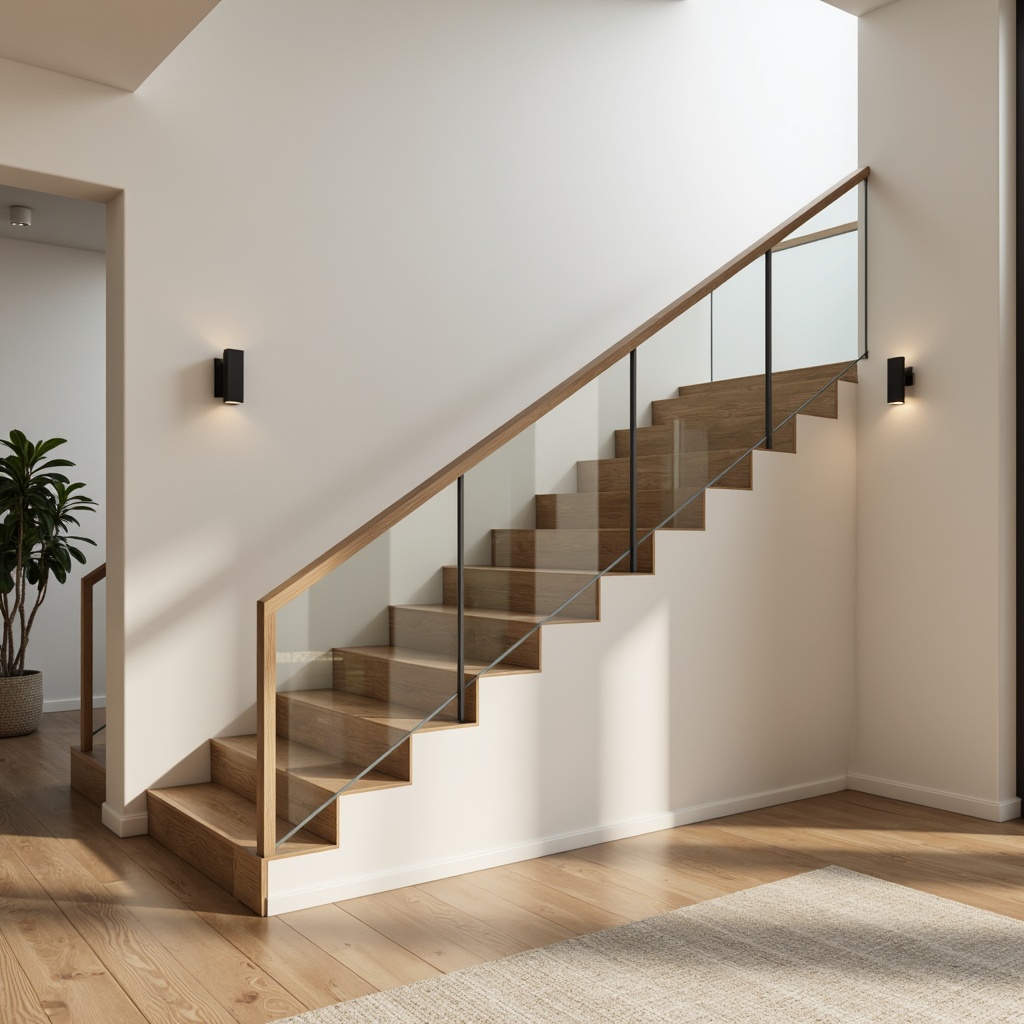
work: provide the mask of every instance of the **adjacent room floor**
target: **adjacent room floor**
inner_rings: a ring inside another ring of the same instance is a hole
[[[1024,920],[1024,823],[996,824],[852,792],[793,803],[264,920],[258,919],[221,889],[147,837],[119,840],[99,823],[99,809],[68,788],[68,747],[78,737],[77,713],[46,714],[38,734],[0,741],[0,1020],[22,1024],[150,1022],[164,1024],[257,1024],[640,918],[832,863]]]

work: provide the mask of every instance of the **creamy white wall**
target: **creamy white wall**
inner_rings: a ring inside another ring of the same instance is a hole
[[[562,0],[409,2],[223,0],[180,48],[132,95],[10,63],[0,63],[0,164],[125,190],[114,220],[124,226],[124,294],[112,322],[123,325],[124,350],[110,363],[123,409],[123,549],[111,553],[112,622],[124,621],[124,655],[109,689],[121,704],[110,716],[124,736],[123,764],[111,762],[107,822],[126,831],[143,827],[144,788],[205,778],[209,735],[244,732],[254,724],[254,601],[845,174],[855,165],[854,22],[815,0]],[[210,359],[226,345],[246,349],[246,403],[227,409],[212,400]]]
[[[1012,138],[1005,123],[1009,109],[1005,41],[1012,37],[1011,5],[994,0],[901,0],[860,19],[860,162],[871,165],[869,315],[871,357],[861,373],[858,511],[858,713],[850,783],[870,791],[998,819],[1019,814],[1013,780],[1013,404],[1014,354],[1010,201]],[[904,354],[917,380],[903,408],[884,405],[886,357]]]
[[[341,847],[331,852],[270,862],[270,913],[277,913],[845,788],[854,692],[856,385],[841,384],[839,420],[800,417],[797,455],[755,452],[753,491],[710,491],[705,532],[662,532],[656,539],[656,575],[607,579],[601,584],[601,623],[548,626],[543,632],[542,672],[483,679],[478,727],[419,735],[412,740],[414,786],[340,799]]]
[[[85,569],[75,563],[65,586],[52,582],[32,632],[28,664],[44,673],[44,711],[66,710],[79,707],[80,577],[105,560],[105,256],[101,253],[0,238],[0,378],[4,390],[0,409],[0,436],[7,438],[12,429],[21,429],[32,440],[63,436],[69,442],[53,454],[77,463],[67,475],[88,485],[84,493],[98,501],[98,511],[81,515],[81,533],[97,541],[96,546],[80,545],[89,560]],[[105,657],[103,604],[104,586],[96,590],[94,692],[98,705],[103,703]]]

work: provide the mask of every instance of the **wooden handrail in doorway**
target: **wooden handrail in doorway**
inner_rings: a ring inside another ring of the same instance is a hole
[[[105,562],[82,577],[81,582],[80,693],[81,701],[81,739],[80,748],[82,752],[91,751],[93,746],[93,654],[94,650],[93,635],[93,590],[96,584],[106,576],[107,567]]]

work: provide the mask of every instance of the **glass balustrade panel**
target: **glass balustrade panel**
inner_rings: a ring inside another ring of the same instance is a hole
[[[333,834],[336,792],[355,793],[398,785],[409,780],[411,731],[450,727],[457,723],[457,672],[450,637],[454,613],[444,602],[444,568],[456,558],[456,487],[451,485],[282,609],[277,616],[277,810],[289,827],[279,826],[279,835],[302,823],[324,839]],[[475,715],[473,696],[468,699],[470,716]]]

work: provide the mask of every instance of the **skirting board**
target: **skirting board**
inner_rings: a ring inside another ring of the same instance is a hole
[[[67,699],[48,699],[44,698],[43,705],[43,713],[72,711],[76,711],[80,710],[81,702],[79,698]],[[94,696],[93,701],[93,708],[106,708],[106,703],[105,696]]]
[[[102,823],[119,837],[124,838],[148,834],[148,814],[144,812],[133,814],[123,814],[112,807],[107,803],[103,803],[101,813]]]
[[[858,774],[849,774],[847,788],[857,791],[966,815],[989,821],[1002,822],[1021,817],[1021,800],[1017,798],[1003,801],[991,801],[919,786],[910,785]]]
[[[693,806],[644,818],[561,835],[467,857],[413,866],[399,871],[347,880],[315,887],[274,892],[274,861],[270,865],[270,893],[268,897],[268,915],[272,916],[449,877],[684,825],[841,791],[848,788],[845,775],[816,782],[758,793],[727,800]],[[308,856],[331,856],[327,853]]]

